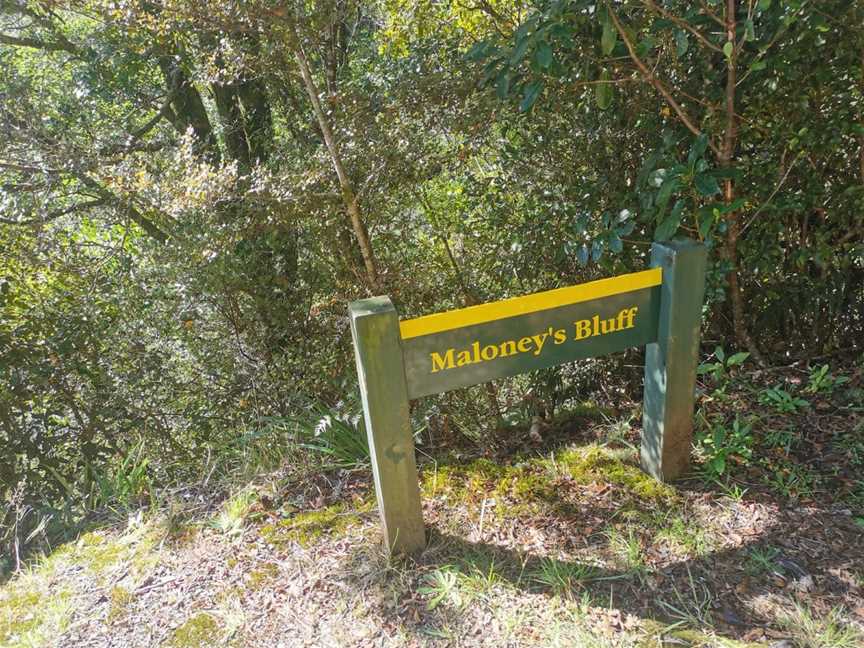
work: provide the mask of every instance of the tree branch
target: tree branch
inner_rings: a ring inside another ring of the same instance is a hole
[[[48,51],[64,51],[72,53],[78,53],[75,49],[68,41],[64,42],[49,42],[31,38],[24,38],[16,37],[6,34],[0,34],[0,44],[19,47],[24,47]]]
[[[0,223],[17,226],[25,226],[40,223],[46,223],[57,219],[65,215],[84,209],[105,205],[106,201],[101,198],[93,200],[80,202],[65,208],[52,211],[41,218],[34,218],[23,220],[16,220],[0,218]]]
[[[659,6],[652,0],[643,0],[643,3],[650,9],[658,13],[678,26],[694,35],[704,46],[718,53],[722,53],[722,48],[709,41],[701,32],[691,25],[685,20],[673,14],[667,10]]]
[[[317,119],[341,187],[344,204],[364,262],[368,287],[376,294],[382,294],[383,290],[380,280],[371,241],[360,211],[358,200],[352,183],[344,166],[338,144],[332,130],[326,114],[321,105],[317,88],[313,80],[308,60],[297,37],[292,28],[291,41],[290,46],[295,56],[314,113]]]
[[[713,12],[704,0],[700,0],[700,5],[704,14],[708,16],[713,20],[720,26],[725,28],[725,21],[717,14]]]
[[[671,93],[638,56],[632,43],[610,2],[606,0],[607,9],[615,27],[625,44],[631,58],[646,80],[657,90],[679,118],[686,128],[698,137],[702,135],[702,130],[697,127],[684,109],[674,98]],[[720,151],[716,144],[709,138],[708,145],[715,154],[720,155]]]
[[[128,201],[124,201],[115,194],[103,186],[98,182],[84,173],[75,173],[75,176],[86,186],[92,189],[103,200],[107,203],[116,205],[125,211],[131,219],[153,238],[164,244],[170,236],[149,219],[143,215]]]
[[[100,152],[100,154],[107,155],[135,150],[145,150],[149,151],[161,149],[163,145],[159,143],[155,149],[150,145],[143,147],[134,147],[135,143],[155,127],[162,119],[167,117],[170,110],[171,104],[177,95],[178,89],[175,87],[168,95],[155,115],[143,125],[130,133],[125,144],[117,144],[105,147]]]

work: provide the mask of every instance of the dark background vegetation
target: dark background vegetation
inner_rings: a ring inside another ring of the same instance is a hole
[[[742,363],[764,368],[797,363],[811,372],[799,387],[766,388],[764,402],[795,413],[821,367],[840,357],[854,369],[864,336],[864,15],[859,2],[832,0],[581,1],[379,2],[69,2],[0,0],[0,481],[4,564],[101,505],[150,499],[177,485],[285,458],[272,448],[295,444],[294,461],[315,467],[311,445],[342,461],[363,453],[333,430],[356,431],[358,408],[346,304],[369,294],[389,293],[406,317],[644,269],[651,242],[683,235],[706,242],[711,252],[703,335],[706,352],[721,347],[701,370],[717,383]],[[417,401],[412,409],[421,449],[465,447],[491,453],[508,427],[592,398],[612,402],[640,390],[640,356],[634,353]],[[726,457],[746,458],[747,423],[730,408],[713,408],[700,417],[709,471],[726,473]],[[827,368],[810,396],[842,388],[845,407],[861,395]]]

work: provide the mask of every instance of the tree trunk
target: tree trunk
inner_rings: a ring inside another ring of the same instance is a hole
[[[729,299],[732,309],[734,335],[739,345],[747,350],[759,364],[764,364],[764,360],[750,334],[745,317],[744,301],[740,283],[740,264],[738,246],[741,230],[739,210],[735,210],[726,215],[727,229],[725,255],[730,267],[727,278]],[[726,125],[720,149],[719,162],[721,167],[729,169],[733,167],[734,156],[738,136],[735,112],[738,47],[734,47],[727,63],[727,74],[725,96]],[[727,42],[736,43],[736,0],[727,0],[725,17]],[[729,204],[735,200],[734,180],[727,178],[724,183],[724,201]]]
[[[261,164],[268,160],[272,149],[273,133],[273,122],[270,102],[263,83],[254,79],[245,81],[238,86],[238,95],[245,112],[245,130],[251,164]]]
[[[350,179],[344,167],[339,149],[326,115],[321,105],[317,89],[315,85],[307,59],[299,42],[294,42],[291,47],[298,63],[303,81],[339,181],[346,212],[363,258],[368,287],[375,295],[384,293],[380,280],[371,242],[360,212],[359,202]]]
[[[237,162],[241,173],[248,173],[251,168],[248,144],[243,126],[243,118],[237,90],[237,83],[220,83],[212,83],[212,91],[222,127],[225,149],[228,156]]]
[[[176,130],[183,135],[191,128],[195,139],[196,151],[204,155],[211,164],[218,164],[220,160],[220,154],[217,141],[200,94],[173,55],[164,55],[159,57],[158,63],[165,79],[169,94],[173,94],[174,98],[172,102],[172,122]]]

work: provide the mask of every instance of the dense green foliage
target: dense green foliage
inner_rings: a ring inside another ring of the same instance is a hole
[[[864,338],[864,14],[860,2],[787,0],[463,2],[331,0],[305,3],[129,2],[56,2],[0,0],[0,459],[1,499],[46,510],[72,500],[108,498],[105,474],[126,471],[164,484],[209,467],[211,449],[231,447],[275,430],[303,437],[316,421],[291,424],[323,403],[336,420],[357,423],[346,302],[373,292],[387,292],[407,316],[569,284],[645,267],[649,242],[682,234],[706,241],[712,249],[706,335],[768,361],[853,347]],[[435,437],[494,427],[500,419],[546,411],[590,386],[604,365],[550,371],[490,388],[423,401],[414,410],[418,428]]]

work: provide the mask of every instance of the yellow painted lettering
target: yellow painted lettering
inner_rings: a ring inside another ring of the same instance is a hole
[[[614,317],[609,319],[604,319],[600,321],[600,332],[603,336],[616,330],[616,325]]]
[[[576,333],[575,336],[575,340],[579,340],[592,336],[592,324],[590,320],[579,320],[575,322]]]
[[[482,361],[487,361],[494,360],[498,355],[498,347],[494,345],[488,345],[482,348],[481,355]]]
[[[509,340],[501,343],[499,351],[499,357],[505,357],[517,354],[517,343],[513,340]]]
[[[461,367],[466,365],[475,363],[476,362],[472,357],[471,352],[467,351],[462,351],[457,354],[456,365],[457,367]]]
[[[432,373],[435,373],[441,370],[454,368],[454,349],[451,348],[446,351],[443,357],[438,352],[433,352],[430,354],[432,362]]]
[[[540,354],[547,338],[549,337],[549,332],[544,332],[544,333],[532,336],[531,340],[532,339],[535,345],[534,355],[536,356]]]

